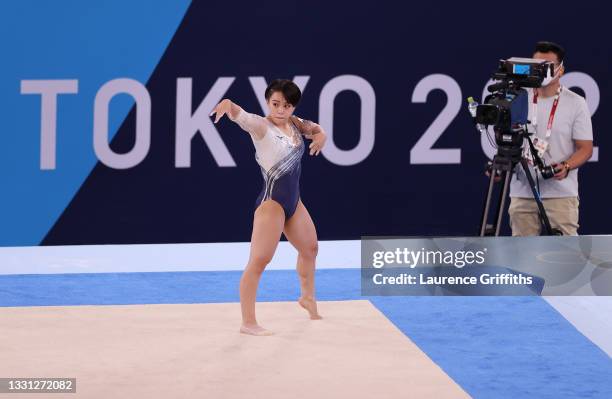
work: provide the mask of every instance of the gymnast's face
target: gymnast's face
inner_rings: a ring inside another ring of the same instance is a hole
[[[288,102],[280,91],[275,91],[277,92],[273,92],[268,101],[269,113],[270,117],[281,123],[285,123],[293,113],[295,109],[293,105]]]

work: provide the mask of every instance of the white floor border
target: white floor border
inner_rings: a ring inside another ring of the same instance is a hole
[[[78,273],[141,272],[180,271],[216,271],[243,270],[248,260],[250,242],[231,243],[161,244],[115,245],[45,246],[19,247],[0,247],[0,274],[45,274]],[[320,241],[316,268],[360,268],[360,240],[345,240],[343,241]],[[287,241],[281,241],[272,261],[266,269],[295,269],[297,252]]]
[[[612,358],[612,296],[567,296],[569,297],[556,296],[543,298],[579,331],[605,352]]]

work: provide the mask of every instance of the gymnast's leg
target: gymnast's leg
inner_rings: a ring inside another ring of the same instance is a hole
[[[254,217],[249,261],[240,280],[240,296],[242,315],[242,325],[239,332],[254,335],[272,335],[271,331],[265,329],[257,324],[255,313],[255,306],[258,283],[265,268],[272,258],[281,236],[285,219],[284,211],[278,202],[271,200],[266,200],[256,209]]]
[[[306,208],[300,200],[298,203],[295,213],[285,222],[284,233],[290,243],[298,250],[297,271],[300,279],[301,291],[301,296],[298,301],[301,306],[308,311],[310,318],[314,320],[323,318],[318,314],[315,296],[314,282],[315,268],[315,264],[318,248],[318,244],[316,230],[313,222]]]

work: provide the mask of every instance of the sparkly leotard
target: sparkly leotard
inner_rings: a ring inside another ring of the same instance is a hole
[[[299,186],[301,170],[301,160],[305,147],[303,139],[297,127],[290,122],[292,133],[291,137],[288,136],[267,119],[242,110],[235,120],[242,128],[250,133],[256,152],[255,158],[260,166],[264,180],[263,188],[256,201],[255,207],[259,206],[262,202],[271,199],[279,203],[284,211],[286,219],[290,218],[295,212],[300,196]],[[254,134],[255,130],[259,130],[259,134]]]

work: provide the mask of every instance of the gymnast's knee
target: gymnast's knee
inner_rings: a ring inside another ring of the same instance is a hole
[[[248,267],[256,273],[261,274],[265,270],[266,266],[270,263],[272,259],[272,255],[268,254],[258,255],[252,256],[249,260]]]
[[[315,241],[311,243],[310,243],[299,250],[299,256],[305,259],[315,259],[318,253],[318,243],[319,242]]]

